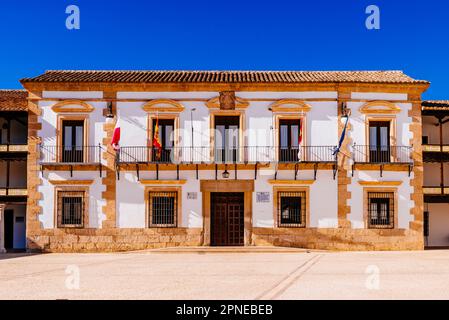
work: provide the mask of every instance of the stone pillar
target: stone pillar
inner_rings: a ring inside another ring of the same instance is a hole
[[[6,251],[4,247],[4,212],[5,204],[0,204],[0,253],[5,253]]]
[[[413,177],[410,181],[410,183],[413,188],[413,192],[410,196],[410,200],[414,201],[414,206],[410,209],[410,213],[414,216],[414,221],[411,221],[409,225],[411,230],[415,231],[418,236],[417,245],[417,249],[424,249],[423,223],[424,219],[424,196],[423,192],[424,178],[422,143],[422,126],[421,103],[421,94],[410,94],[409,98],[412,104],[412,109],[408,111],[408,116],[411,117],[412,121],[410,125],[410,131],[413,135],[409,142],[412,146],[412,152],[411,157],[413,160]]]
[[[346,137],[341,147],[338,157],[338,173],[337,177],[338,181],[338,224],[339,228],[351,228],[351,224],[347,217],[351,210],[350,206],[347,204],[351,197],[351,194],[348,190],[348,185],[351,184],[351,178],[348,174],[350,169],[350,159],[348,156],[350,153],[349,146],[351,145],[350,132],[351,125],[349,123],[347,128]],[[338,137],[341,137],[345,124],[342,120],[343,115],[343,105],[347,103],[351,98],[351,91],[338,91]]]
[[[102,180],[102,182],[106,189],[102,194],[103,199],[107,201],[103,208],[103,212],[107,218],[102,223],[102,229],[111,229],[116,228],[117,224],[116,219],[116,176],[114,151],[111,145],[112,137],[115,125],[115,121],[111,123],[106,123],[102,126],[105,133],[105,137],[103,140],[103,144],[107,151],[103,153],[103,159],[107,162],[103,168],[106,173]],[[104,92],[104,98],[114,100],[116,99],[116,92]],[[116,108],[116,102],[112,102],[112,111],[115,116],[117,115]],[[105,108],[104,113],[105,115],[109,111]]]
[[[35,241],[42,231],[39,216],[43,210],[40,206],[38,201],[42,199],[42,194],[38,191],[38,187],[42,184],[42,180],[40,177],[40,167],[38,163],[40,156],[38,146],[40,142],[39,133],[43,125],[39,122],[39,117],[41,113],[38,104],[38,99],[42,96],[42,92],[33,92],[29,91],[28,114],[28,146],[27,169],[27,183],[28,195],[27,202],[26,225],[27,250],[31,251],[36,250],[41,250],[41,245]]]

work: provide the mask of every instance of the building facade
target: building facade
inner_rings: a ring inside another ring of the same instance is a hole
[[[422,113],[423,123],[423,137],[422,141],[423,145],[424,167],[424,188],[423,188],[425,204],[424,211],[424,225],[425,245],[430,248],[435,247],[449,247],[449,133],[447,129],[447,124],[449,121],[449,101],[424,101]]]
[[[27,158],[28,150],[27,141],[28,131],[27,92],[24,90],[0,90],[0,252],[22,250],[26,248],[26,214],[27,192]]]
[[[27,249],[43,251],[103,251],[132,250],[173,246],[237,246],[268,245],[337,250],[419,250],[425,247],[422,138],[421,95],[429,86],[428,82],[413,79],[398,71],[372,72],[286,72],[154,71],[49,71],[37,77],[22,79],[21,83],[28,92],[28,189],[26,223]],[[120,129],[119,148],[113,148],[111,142],[116,127]]]

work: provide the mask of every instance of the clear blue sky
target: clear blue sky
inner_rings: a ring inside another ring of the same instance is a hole
[[[412,77],[431,81],[432,85],[424,97],[430,99],[449,99],[449,1],[437,0],[341,0],[337,1],[313,0],[275,0],[271,1],[251,0],[200,0],[178,1],[108,0],[41,0],[5,1],[0,4],[1,63],[0,88],[19,88],[18,78],[38,75],[48,69],[151,69],[326,70],[403,70]],[[365,8],[371,4],[377,4],[381,11],[381,29],[376,32],[365,29]],[[81,30],[70,31],[65,28],[66,7],[71,4],[79,5],[81,13]]]

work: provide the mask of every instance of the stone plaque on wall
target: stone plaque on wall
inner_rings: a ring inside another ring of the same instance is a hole
[[[270,192],[257,192],[256,195],[256,202],[259,203],[269,203],[270,201]]]
[[[187,192],[187,199],[190,200],[196,200],[197,198],[197,192]]]
[[[235,110],[235,102],[236,104],[235,92],[233,91],[221,91],[219,97],[220,109],[223,110]]]

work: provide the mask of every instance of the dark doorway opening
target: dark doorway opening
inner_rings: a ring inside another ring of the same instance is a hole
[[[211,193],[211,246],[244,246],[244,193]]]
[[[5,237],[4,246],[6,250],[10,250],[14,248],[14,211],[12,210],[5,210],[4,213],[4,220],[5,218],[4,225],[4,233]]]

